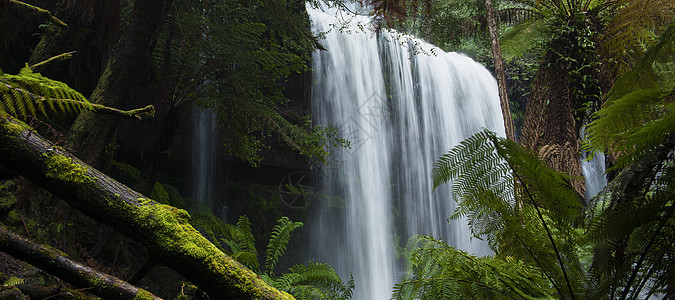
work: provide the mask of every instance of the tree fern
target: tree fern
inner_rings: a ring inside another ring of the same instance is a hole
[[[669,133],[653,139],[643,138],[650,147],[635,146],[643,149],[590,205],[587,211],[581,208],[579,199],[570,187],[566,177],[545,167],[534,153],[513,142],[500,138],[489,132],[481,132],[463,142],[440,159],[434,167],[434,184],[450,182],[459,205],[452,218],[467,217],[475,235],[486,237],[497,254],[493,259],[498,261],[508,258],[518,260],[542,276],[556,292],[548,292],[562,299],[588,298],[593,299],[607,298],[636,299],[657,293],[675,290],[668,280],[672,274],[672,259],[675,255],[674,197],[675,191],[675,155],[672,150],[675,145],[675,137]],[[440,242],[427,238],[435,246],[418,245],[412,249],[409,275],[395,290],[395,298],[418,298],[423,299],[481,297],[525,297],[521,295],[508,295],[499,287],[504,281],[486,280],[476,283],[473,269],[459,269],[469,264],[455,257],[446,261],[444,256],[458,255],[454,249],[439,246]],[[623,131],[644,130],[645,135],[651,135],[660,127],[628,122]],[[671,111],[661,107],[650,114],[640,111],[636,115],[650,115],[656,118]],[[620,103],[610,113],[619,116],[631,116],[627,109],[619,110]],[[615,135],[608,138],[611,143],[621,139]],[[636,110],[644,110],[634,105],[626,105]],[[449,268],[457,273],[444,274]]]
[[[574,230],[574,223],[581,211],[581,201],[570,186],[566,176],[545,166],[534,153],[512,141],[497,137],[494,133],[483,131],[469,138],[440,158],[434,167],[433,177],[435,184],[451,181],[453,193],[459,204],[452,218],[467,217],[473,233],[477,236],[487,238],[490,245],[495,251],[521,259],[539,268],[543,272],[562,298],[571,297],[580,294],[585,280],[582,267],[577,251],[578,232]]]
[[[619,77],[607,96],[607,100],[602,109],[595,113],[596,120],[587,126],[588,136],[586,147],[593,150],[606,151],[620,153],[621,157],[617,164],[617,168],[623,167],[634,160],[639,156],[659,145],[668,135],[672,135],[675,127],[675,105],[673,105],[675,81],[671,76],[654,71],[653,66],[658,65],[656,61],[663,55],[670,56],[672,65],[672,54],[670,50],[675,49],[675,22],[671,22],[664,32],[639,61],[634,69]]]

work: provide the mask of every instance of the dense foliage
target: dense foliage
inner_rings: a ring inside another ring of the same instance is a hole
[[[668,0],[542,0],[494,1],[511,84],[509,90],[520,109],[511,113],[526,119],[520,144],[486,131],[476,134],[439,159],[433,171],[434,185],[450,183],[459,206],[450,219],[468,218],[474,236],[487,240],[495,255],[477,258],[432,237],[420,236],[411,240],[406,277],[394,288],[394,299],[551,299],[640,299],[655,295],[675,296],[675,202],[675,130],[675,22],[675,4]],[[18,117],[35,125],[35,132],[51,134],[59,147],[69,136],[65,133],[74,120],[59,113],[89,112],[141,119],[155,115],[155,119],[128,127],[152,127],[150,146],[137,147],[142,162],[119,155],[117,133],[126,130],[116,124],[102,147],[81,149],[105,153],[95,165],[161,203],[190,211],[190,223],[217,247],[258,274],[266,282],[301,299],[349,299],[356,282],[344,282],[330,265],[312,262],[292,265],[284,272],[278,273],[293,232],[304,224],[262,211],[253,219],[265,224],[255,224],[241,216],[236,224],[226,224],[199,200],[181,196],[181,180],[162,175],[164,165],[175,156],[185,129],[179,122],[196,106],[216,112],[221,143],[232,159],[249,166],[263,166],[271,148],[288,150],[325,163],[328,146],[348,145],[332,128],[313,125],[300,96],[290,93],[287,86],[302,86],[312,51],[322,48],[310,30],[303,1],[252,0],[210,1],[187,0],[157,1],[166,7],[153,12],[160,20],[145,49],[125,49],[118,36],[133,24],[136,4],[146,1],[109,1],[62,0],[58,4],[31,0],[49,11],[21,1],[0,1],[0,67],[17,75],[0,72],[0,118]],[[90,219],[0,166],[0,221],[40,243],[56,246],[94,268],[134,281],[144,278],[156,263],[139,244]],[[426,1],[370,0],[377,28],[390,27],[416,34],[448,50],[460,50],[490,65],[485,1],[430,0]],[[579,151],[603,151],[610,160],[610,183],[598,196],[586,202],[578,163]],[[144,281],[164,295],[201,298],[200,292],[190,292],[180,276],[167,272]],[[1,275],[2,286],[61,284],[31,269],[6,263],[0,267],[2,273],[24,268],[26,279]],[[134,66],[135,74],[109,71],[116,58],[124,58],[125,51],[147,53],[150,63]],[[112,91],[129,99],[106,105],[105,80],[119,81],[125,78],[135,78],[128,90]],[[97,132],[104,122],[96,118],[71,131]],[[263,208],[277,199],[267,194],[249,201]],[[261,228],[270,241],[260,247]],[[587,139],[582,141],[579,133],[587,122]],[[104,105],[87,100],[104,99]],[[532,99],[525,113],[526,97]]]
[[[672,22],[635,68],[618,79],[604,107],[595,114],[596,120],[589,125],[587,148],[604,151],[618,157],[615,168],[618,174],[598,196],[585,208],[571,186],[569,176],[552,170],[543,163],[539,155],[512,141],[500,138],[489,132],[482,132],[468,139],[439,159],[434,170],[435,185],[451,182],[458,206],[452,218],[466,217],[475,235],[486,239],[495,253],[494,257],[478,258],[467,255],[431,238],[421,237],[420,241],[432,241],[413,246],[408,275],[394,293],[397,298],[420,298],[449,299],[453,297],[596,299],[640,299],[655,295],[674,295],[674,287],[671,281],[675,251],[673,242],[675,164],[673,153],[675,144],[672,100],[674,96],[672,78],[655,61],[672,63],[672,53],[663,51],[673,45]],[[463,271],[457,273],[458,264],[467,259],[471,261]],[[638,83],[627,79],[637,77],[644,79]],[[524,283],[512,280],[528,278]],[[498,268],[501,264],[510,268]]]

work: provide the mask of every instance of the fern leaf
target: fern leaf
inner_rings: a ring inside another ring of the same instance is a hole
[[[17,286],[23,284],[25,281],[25,279],[13,276],[9,278],[1,285],[4,287],[8,287]]]
[[[283,256],[286,250],[286,247],[290,240],[291,235],[293,231],[303,226],[303,223],[299,222],[293,222],[286,217],[283,217],[278,220],[278,224],[273,228],[267,249],[265,267],[267,273],[273,274],[275,267],[281,256]]]

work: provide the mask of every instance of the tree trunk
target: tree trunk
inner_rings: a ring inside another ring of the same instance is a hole
[[[154,44],[171,2],[171,0],[136,0],[129,24],[125,28],[100,79],[96,88],[90,98],[90,102],[123,109],[139,105],[133,103],[135,99],[134,92],[144,77]],[[74,123],[69,134],[70,148],[76,149],[76,155],[85,162],[96,167],[101,166],[101,158],[106,145],[110,142],[118,122],[118,118],[98,115],[83,111]]]
[[[579,155],[579,136],[572,106],[568,87],[570,82],[568,74],[563,66],[564,62],[557,59],[557,54],[549,52],[544,57],[539,66],[532,90],[532,95],[526,109],[520,140],[523,145],[539,154],[540,159],[550,167],[557,171],[566,173],[570,175],[570,183],[577,193],[583,198],[585,194],[585,188]]]
[[[89,216],[116,229],[143,244],[153,256],[165,265],[173,269],[216,299],[294,299],[289,294],[277,290],[260,279],[256,274],[222,252],[205,238],[188,223],[189,215],[186,211],[158,203],[146,198],[95,169],[90,167],[68,153],[43,139],[36,133],[11,118],[0,118],[0,164],[28,178]]]
[[[510,106],[507,92],[506,79],[498,34],[497,29],[496,21],[492,4],[492,0],[485,0],[485,4],[487,13],[488,28],[491,41],[491,45],[495,69],[495,76],[497,77],[501,109],[502,111],[507,139],[516,141],[515,140],[512,118],[510,110]]]
[[[72,87],[84,94],[90,94],[97,85],[98,79],[107,64],[112,49],[119,39],[120,7],[120,0],[97,1],[83,0],[62,0],[56,6],[54,15],[68,24],[67,29],[53,22],[47,26],[42,37],[29,58],[28,64],[33,65],[65,52],[75,52],[68,65],[44,65],[33,70],[47,76],[67,83]],[[95,32],[95,34],[82,35],[83,30]]]
[[[35,243],[11,231],[3,225],[0,225],[0,250],[1,250],[17,258],[28,262],[32,265],[50,273],[81,288],[93,288],[88,291],[106,299],[135,299],[135,297],[146,297],[142,299],[162,299],[142,289],[136,287],[115,277],[97,271],[70,259],[67,255],[56,249]]]

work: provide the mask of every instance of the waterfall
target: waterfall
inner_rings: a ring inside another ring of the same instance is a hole
[[[353,299],[389,299],[394,283],[402,278],[401,250],[413,234],[431,235],[461,249],[480,255],[489,254],[487,244],[472,238],[464,219],[448,225],[446,220],[455,208],[448,186],[442,186],[432,192],[431,171],[436,159],[464,139],[485,128],[504,134],[496,81],[484,67],[461,54],[444,52],[416,39],[384,30],[378,34],[360,28],[370,22],[366,17],[352,16],[346,21],[319,10],[308,8],[315,32],[325,32],[325,38],[319,42],[328,50],[316,52],[313,57],[312,114],[317,123],[335,126],[342,137],[351,140],[351,148],[332,149],[330,164],[317,171],[316,180],[324,204],[308,227],[314,230],[312,241],[312,259],[330,263],[343,277],[352,272],[357,285]]]
[[[605,153],[597,152],[592,153],[592,158],[589,160],[588,158],[591,154],[583,151],[581,155],[581,166],[586,188],[585,197],[587,202],[600,193],[607,184],[607,179],[605,175]],[[580,135],[582,139],[586,139],[586,135],[585,124],[580,131]]]
[[[192,181],[192,198],[200,201],[215,212],[216,214],[217,210],[213,210],[216,203],[215,181],[217,177],[217,170],[218,142],[216,132],[217,127],[215,113],[210,110],[205,110],[195,106],[192,113],[193,118],[192,165],[191,163]]]

